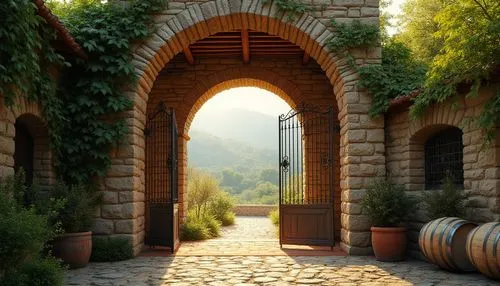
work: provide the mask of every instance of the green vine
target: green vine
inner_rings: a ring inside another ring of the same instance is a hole
[[[407,95],[416,90],[420,89],[423,85],[427,68],[424,64],[414,60],[411,55],[411,51],[402,44],[395,41],[390,40],[382,44],[382,62],[379,66],[374,64],[359,67],[358,71],[360,75],[359,87],[367,89],[373,97],[370,115],[374,117],[386,112],[392,99]]]
[[[90,178],[104,175],[110,165],[110,149],[118,143],[127,132],[125,121],[117,119],[120,113],[129,110],[133,104],[124,93],[125,86],[136,84],[137,77],[132,61],[131,45],[136,41],[146,38],[154,29],[153,14],[165,8],[167,0],[131,0],[125,5],[112,1],[102,2],[98,0],[75,0],[64,4],[54,0],[48,3],[76,39],[83,47],[89,57],[87,61],[74,57],[67,57],[67,68],[60,71],[59,87],[50,70],[55,68],[62,69],[65,63],[62,57],[53,50],[51,41],[55,40],[55,33],[37,13],[36,6],[29,0],[8,0],[0,3],[0,15],[2,22],[0,29],[0,56],[0,91],[6,104],[11,107],[20,96],[39,102],[48,125],[52,147],[55,154],[55,163],[57,174],[65,181],[72,184],[79,183],[90,184]]]
[[[88,55],[88,60],[75,59],[71,61],[72,67],[63,76],[60,96],[64,102],[63,117],[71,119],[63,123],[61,130],[62,138],[56,167],[60,176],[66,181],[88,183],[89,178],[104,175],[111,164],[110,153],[111,148],[117,145],[128,131],[126,122],[118,118],[120,113],[131,109],[133,105],[131,101],[124,93],[125,87],[135,85],[137,78],[132,61],[131,45],[138,40],[144,39],[154,31],[152,15],[166,7],[166,0],[134,0],[125,5],[116,4],[110,1],[103,3],[99,1],[85,1],[79,4],[70,4],[65,7],[56,7],[55,11],[58,12],[63,22],[75,38],[83,47]]]
[[[311,10],[311,8],[300,0],[275,0],[274,3],[277,6],[278,10],[286,14],[286,18],[289,22],[290,21],[294,20],[297,16],[302,14]],[[270,0],[262,0],[262,4],[266,4],[270,3]]]
[[[41,103],[43,115],[48,122],[51,138],[51,144],[56,147],[60,142],[60,138],[58,122],[65,121],[61,111],[62,102],[56,96],[56,83],[52,72],[52,68],[61,68],[65,65],[63,57],[56,53],[51,43],[56,37],[55,32],[47,26],[44,19],[37,15],[36,5],[29,0],[9,0],[0,2],[0,17],[2,21],[0,28],[0,59],[0,92],[6,105],[10,107],[15,106],[17,98],[24,98],[31,102],[37,101]]]

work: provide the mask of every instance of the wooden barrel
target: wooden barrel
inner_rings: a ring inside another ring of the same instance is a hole
[[[486,223],[471,231],[467,238],[466,247],[466,252],[471,263],[482,273],[494,279],[500,279],[500,222],[492,222],[490,223]]]
[[[472,271],[475,269],[468,259],[465,248],[467,236],[477,225],[477,224],[455,217],[445,217],[431,221],[423,226],[419,235],[419,243],[420,249],[424,256],[431,262],[445,269],[453,271]]]

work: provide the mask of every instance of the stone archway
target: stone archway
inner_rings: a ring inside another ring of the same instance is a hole
[[[120,194],[111,198],[101,209],[101,218],[96,221],[98,234],[120,234],[132,238],[137,253],[141,248],[144,235],[144,138],[142,131],[145,125],[148,101],[159,73],[178,54],[192,44],[215,33],[245,28],[259,31],[278,36],[302,48],[320,67],[333,88],[329,94],[337,102],[340,127],[340,162],[341,166],[340,183],[342,190],[342,229],[341,236],[343,248],[351,254],[371,253],[370,244],[369,221],[361,212],[359,202],[372,178],[385,177],[385,169],[383,119],[373,120],[368,115],[371,99],[366,92],[357,89],[356,84],[359,77],[347,64],[347,59],[326,48],[325,41],[333,35],[325,24],[332,17],[316,17],[307,13],[300,15],[290,22],[285,14],[279,12],[275,3],[264,4],[259,0],[246,1],[236,0],[219,0],[188,4],[174,1],[169,4],[171,8],[157,16],[158,31],[148,40],[135,48],[134,63],[140,78],[136,89],[128,92],[129,97],[134,101],[134,110],[124,115],[132,131],[124,143],[114,154],[114,162],[106,182],[107,192]],[[378,1],[369,1],[365,4],[349,3],[325,5],[328,11],[341,10],[346,12],[343,21],[349,21],[347,11],[353,9],[357,11],[355,18],[370,22],[378,23]],[[358,64],[380,62],[380,49],[356,51],[353,55]]]
[[[28,183],[33,183],[39,186],[46,187],[54,184],[55,180],[55,174],[52,163],[52,152],[50,148],[48,129],[41,115],[41,111],[38,105],[21,98],[11,107],[6,107],[3,103],[3,99],[1,98],[0,110],[5,116],[0,119],[0,176],[4,176],[11,175],[21,167],[26,168]]]

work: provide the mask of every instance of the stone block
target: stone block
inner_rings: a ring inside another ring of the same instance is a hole
[[[371,233],[370,231],[364,232],[358,232],[350,231],[343,229],[341,231],[341,241],[352,247],[370,247],[371,245]]]
[[[367,130],[367,141],[370,142],[384,142],[385,138],[385,136],[384,129],[375,129],[371,130]]]
[[[343,229],[345,229],[351,231],[369,231],[371,226],[371,222],[370,218],[366,215],[362,215],[348,214],[342,213],[341,216],[341,221]]]
[[[102,192],[103,196],[103,203],[106,204],[114,204],[118,203],[118,195],[116,192],[104,191]]]
[[[113,222],[112,220],[100,219],[95,219],[93,224],[92,229],[93,234],[100,235],[106,235],[113,234],[114,232],[114,227]]]
[[[135,166],[131,165],[112,165],[108,171],[108,177],[121,177],[132,176],[136,173],[135,170]]]
[[[366,143],[354,143],[347,145],[347,154],[351,156],[369,156],[374,154],[374,144]]]
[[[115,222],[115,233],[120,234],[132,234],[136,232],[137,232],[138,228],[135,228],[135,220],[130,219],[128,220],[120,220]]]

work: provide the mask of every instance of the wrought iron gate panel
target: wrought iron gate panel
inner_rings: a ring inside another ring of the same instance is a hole
[[[334,221],[333,217],[334,209],[334,119],[333,109],[323,110],[314,106],[302,105],[296,110],[291,110],[288,114],[279,116],[279,197],[280,219],[280,244],[330,245],[334,246]]]
[[[169,246],[174,252],[177,247],[179,242],[178,235],[178,165],[177,154],[178,156],[178,134],[174,111],[167,108],[163,102],[160,102],[154,111],[149,117],[145,130],[146,146],[145,156],[146,158],[145,171],[146,231],[145,244],[151,246]]]

